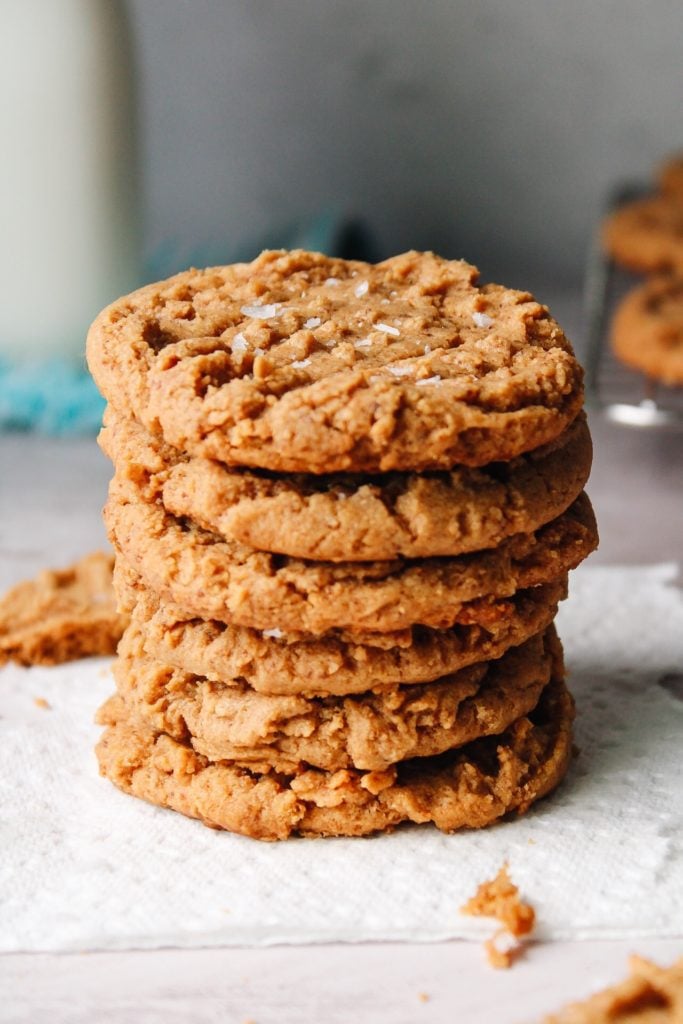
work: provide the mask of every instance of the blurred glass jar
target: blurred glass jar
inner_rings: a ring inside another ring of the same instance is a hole
[[[138,183],[131,34],[120,0],[1,0],[2,26],[0,49],[0,233],[0,358],[15,362],[62,356],[76,362],[83,354],[87,326],[102,307],[140,283],[138,216]]]

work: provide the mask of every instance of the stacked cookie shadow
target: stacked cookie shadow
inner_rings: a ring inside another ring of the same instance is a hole
[[[621,361],[655,381],[671,387],[683,385],[683,156],[665,161],[657,173],[657,189],[647,196],[627,202],[615,209],[605,221],[602,234],[605,251],[620,266],[631,272],[646,276],[644,282],[631,289],[618,305],[611,326],[611,341],[614,352]]]
[[[360,835],[408,822],[433,822],[442,830],[483,826],[511,811],[523,812],[561,780],[570,759],[573,703],[563,681],[562,650],[552,622],[567,587],[567,575],[598,543],[594,517],[583,487],[590,469],[591,443],[582,408],[582,373],[560,328],[531,296],[492,285],[480,287],[470,265],[413,252],[373,266],[303,253],[265,253],[251,264],[189,272],[120,300],[101,314],[88,335],[88,363],[109,404],[100,443],[116,467],[104,516],[116,554],[115,584],[120,604],[131,616],[114,668],[116,692],[99,713],[106,730],[97,749],[102,772],[123,790],[225,829],[264,839],[305,835]]]

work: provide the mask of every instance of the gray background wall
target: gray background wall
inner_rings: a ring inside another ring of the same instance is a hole
[[[130,0],[140,71],[148,243],[153,245],[172,237],[195,243],[218,236],[238,240],[262,236],[271,226],[333,206],[369,222],[382,255],[412,247],[433,249],[477,262],[486,276],[526,287],[548,279],[569,284],[579,282],[587,243],[605,191],[617,178],[647,176],[663,153],[683,147],[683,3],[679,0],[341,0]]]

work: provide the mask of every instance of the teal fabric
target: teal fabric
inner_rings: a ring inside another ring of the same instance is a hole
[[[53,360],[43,363],[31,363],[15,366],[0,362],[0,430],[31,430],[56,436],[91,434],[98,432],[105,404],[85,366],[74,365],[61,360]]]
[[[105,404],[84,364],[77,365],[56,359],[13,366],[0,358],[0,430],[31,430],[57,436],[94,434],[98,431]],[[209,266],[251,259],[265,248],[302,248],[350,258],[373,259],[374,255],[365,230],[329,210],[313,220],[285,225],[267,237],[231,246],[223,242],[194,247],[168,243],[155,251],[147,261],[145,276],[146,281],[160,280],[191,266]]]

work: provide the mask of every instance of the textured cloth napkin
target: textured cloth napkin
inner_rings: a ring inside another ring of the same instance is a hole
[[[207,829],[198,823],[123,795],[99,776],[92,749],[99,731],[92,723],[94,710],[113,687],[107,661],[93,660],[57,668],[24,670],[11,666],[1,670],[0,783],[1,798],[0,943],[1,950],[56,950],[374,940],[481,939],[491,925],[459,914],[460,905],[507,860],[512,878],[537,909],[538,938],[614,938],[683,935],[683,791],[681,769],[683,726],[683,594],[675,587],[675,565],[641,568],[582,568],[572,575],[570,599],[562,606],[559,624],[578,708],[576,739],[580,752],[560,790],[523,817],[481,831],[445,836],[430,827],[409,827],[371,839],[299,840],[267,844]],[[49,701],[49,710],[36,704],[35,697]]]

